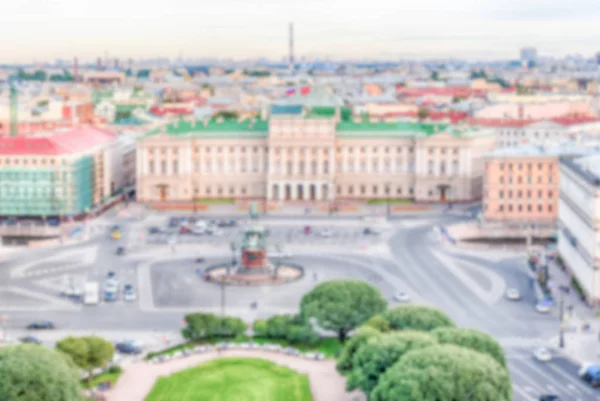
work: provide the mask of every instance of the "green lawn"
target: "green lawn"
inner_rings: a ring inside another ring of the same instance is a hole
[[[162,377],[157,380],[150,394],[146,397],[146,401],[308,401],[312,400],[307,376],[295,372],[289,369],[264,360],[249,358],[225,358],[201,364],[196,367],[179,372],[167,377]]]
[[[262,337],[238,337],[240,338],[226,339],[218,338],[210,339],[200,342],[190,342],[156,352],[149,353],[145,359],[150,359],[156,356],[164,354],[169,354],[186,349],[193,348],[198,345],[207,344],[215,344],[219,342],[229,342],[234,343],[253,342],[259,344],[269,343],[272,344],[279,344],[284,347],[290,346],[296,348],[302,352],[319,352],[330,358],[335,358],[342,347],[337,338],[321,338],[315,345],[295,344],[290,344],[288,340],[266,338]]]

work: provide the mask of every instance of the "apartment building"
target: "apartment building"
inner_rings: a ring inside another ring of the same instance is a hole
[[[519,147],[525,145],[546,145],[558,142],[574,139],[576,136],[588,131],[597,131],[597,117],[563,117],[546,120],[538,121],[519,120],[509,121],[498,121],[496,130],[498,138],[497,146],[501,148],[510,147]],[[493,125],[493,122],[488,121],[486,125]]]
[[[519,223],[528,223],[542,225],[553,225],[556,221],[558,214],[560,179],[558,159],[562,156],[575,157],[590,154],[596,151],[589,148],[572,144],[558,144],[551,147],[535,146],[524,146],[516,148],[499,149],[484,156],[485,160],[485,168],[483,200],[483,217],[486,222]]]
[[[493,149],[496,140],[490,131],[461,130],[442,124],[393,123],[351,117],[351,111],[340,107],[312,107],[289,104],[272,106],[262,117],[235,120],[182,118],[148,133],[137,145],[137,199],[142,202],[190,201],[205,198],[260,199],[278,201],[330,201],[338,199],[366,200],[378,198],[409,199],[432,202],[473,200],[481,197],[484,166],[482,155]]]
[[[589,303],[593,305],[600,305],[600,154],[579,158],[560,158],[560,197],[558,243],[558,251],[566,267],[577,281],[585,294]]]
[[[114,177],[121,174],[121,170],[116,170],[111,162],[113,145],[116,138],[112,132],[90,127],[85,127],[51,134],[47,136],[0,138],[0,216],[33,217],[44,217],[69,216],[81,214],[102,203],[115,191]]]

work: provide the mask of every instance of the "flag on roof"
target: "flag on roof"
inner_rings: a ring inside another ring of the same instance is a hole
[[[308,86],[306,86],[301,88],[301,95],[306,95],[310,93],[310,87]]]
[[[296,89],[294,88],[290,88],[292,89],[288,89],[286,92],[286,95],[289,96],[293,95],[294,93],[295,95]]]

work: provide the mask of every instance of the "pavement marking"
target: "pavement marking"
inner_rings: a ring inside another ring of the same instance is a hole
[[[516,372],[521,378],[526,379],[530,379],[530,375],[524,372],[523,371],[512,364],[513,365],[509,365],[509,372],[513,373],[513,376]],[[542,387],[538,387],[537,383],[534,383],[528,382],[528,387],[533,388],[536,393],[540,394],[544,392],[544,390]],[[515,381],[513,378],[513,382]]]
[[[445,256],[436,250],[432,249],[431,251],[432,255],[456,277],[482,301],[490,305],[496,301],[495,296],[495,292],[491,295],[486,291],[473,279],[459,267],[447,256]],[[495,288],[497,288],[503,285],[497,283]],[[495,276],[493,280],[498,280]]]
[[[520,394],[523,398],[523,401],[536,401],[535,397],[522,390],[517,386],[513,386],[513,391],[515,391]]]
[[[10,274],[10,278],[22,278],[26,276],[25,273],[32,268],[36,266],[44,263],[64,260],[69,258],[78,260],[78,263],[85,265],[91,265],[96,259],[99,248],[97,245],[93,245],[74,249],[66,250],[40,260],[38,258],[37,260],[20,265],[11,269]]]
[[[459,263],[480,273],[486,276],[490,280],[492,287],[489,293],[489,299],[494,303],[503,298],[504,294],[506,290],[506,283],[504,279],[497,273],[480,265],[467,261],[461,260]]]
[[[45,305],[33,306],[11,306],[9,301],[5,301],[4,305],[0,305],[0,309],[4,311],[36,311],[59,310],[65,310],[76,311],[81,310],[81,307],[76,306],[69,302],[43,293],[37,292],[14,286],[8,286],[4,287],[0,287],[0,293],[4,292],[9,294],[11,293],[21,295],[42,301]]]
[[[550,362],[547,366],[552,370],[570,382],[567,386],[570,390],[578,394],[579,395],[583,393],[592,397],[596,395],[594,391],[585,387],[581,381],[577,381],[574,377],[567,374],[561,369],[555,366]]]

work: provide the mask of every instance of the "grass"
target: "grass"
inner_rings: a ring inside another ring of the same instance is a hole
[[[309,384],[307,376],[295,372],[289,369],[264,360],[249,358],[226,358],[205,363],[193,368],[189,369],[158,379],[149,395],[146,397],[146,401],[240,401],[312,401]]]
[[[377,198],[373,199],[369,199],[367,203],[370,205],[377,204],[388,204],[392,205],[397,204],[412,204],[413,202],[412,200],[406,199],[392,199],[380,198]]]
[[[92,388],[95,388],[99,383],[103,382],[110,381],[113,386],[117,381],[121,374],[120,372],[118,373],[113,373],[105,372],[100,374],[93,377],[92,380]],[[82,379],[81,384],[83,388],[87,388],[88,387],[88,383],[87,379]]]
[[[248,337],[247,336],[229,339],[217,338],[207,339],[200,342],[190,342],[165,349],[160,351],[147,354],[146,360],[161,355],[169,355],[182,350],[193,348],[198,345],[207,344],[215,344],[221,342],[229,342],[236,343],[253,342],[259,344],[263,344],[267,343],[274,344],[278,344],[284,347],[291,346],[303,352],[319,352],[330,358],[335,358],[342,347],[342,346],[336,338],[321,338],[315,345],[295,344],[283,339],[276,339],[261,337]]]

